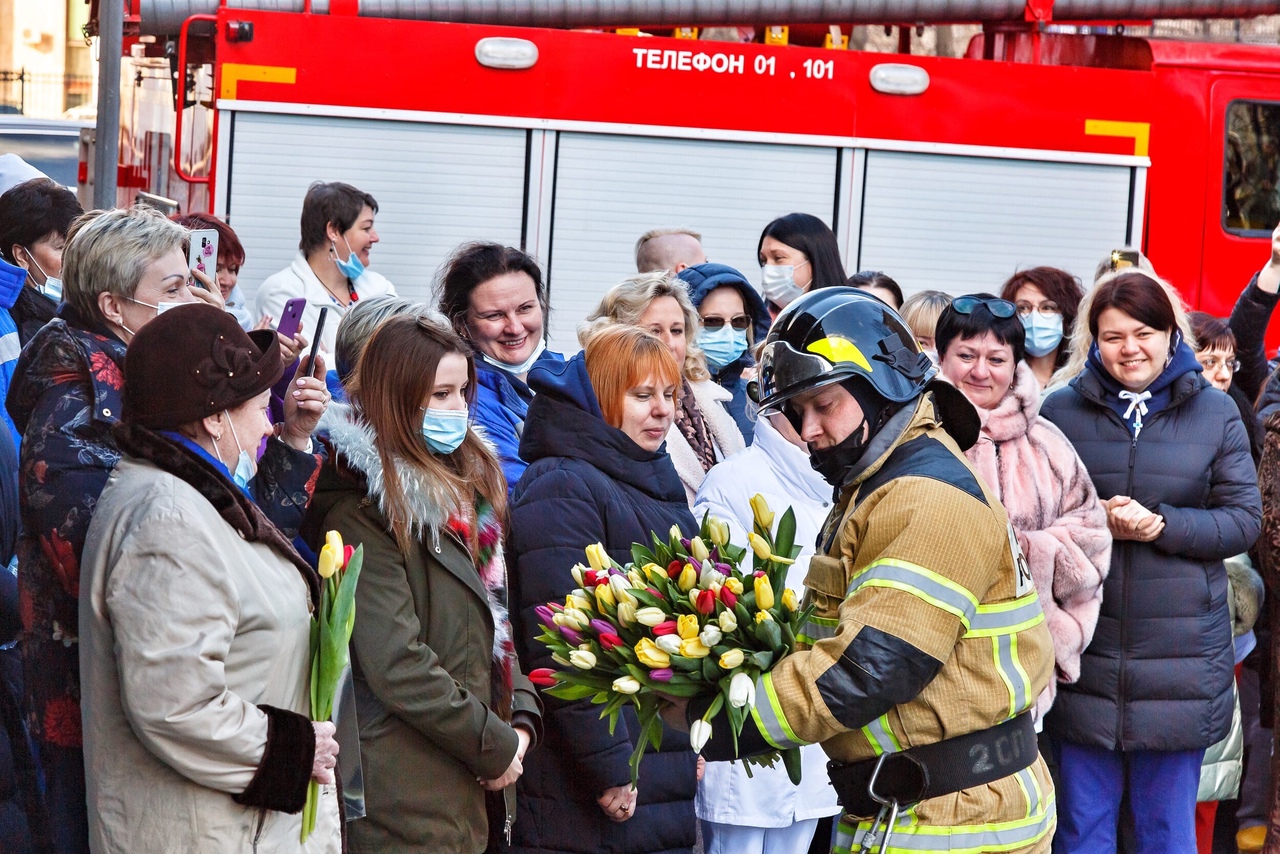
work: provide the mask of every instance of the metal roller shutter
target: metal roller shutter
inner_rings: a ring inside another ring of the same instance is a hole
[[[344,181],[372,194],[380,206],[375,225],[381,239],[372,252],[370,267],[388,278],[403,297],[430,301],[436,270],[460,242],[482,239],[520,245],[524,200],[526,134],[524,130],[241,112],[235,114],[227,218],[244,244],[247,258],[239,278],[250,301],[259,282],[289,264],[297,252],[301,206],[307,187],[314,181]]]
[[[772,218],[795,211],[809,212],[830,224],[834,207],[837,150],[829,148],[566,133],[559,135],[549,278],[552,304],[551,347],[567,353],[577,351],[576,327],[612,285],[635,272],[634,243],[641,234],[655,227],[685,226],[701,233],[708,259],[739,268],[753,284],[759,281],[756,247],[761,230]]]
[[[958,294],[977,291],[997,292],[1005,280],[1018,269],[1042,265],[1061,267],[1091,284],[1094,267],[1109,250],[1126,245],[1132,171],[1131,167],[875,151],[867,152],[858,266],[882,270],[896,279],[907,294],[930,288]]]

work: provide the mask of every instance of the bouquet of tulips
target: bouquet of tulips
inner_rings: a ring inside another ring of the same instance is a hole
[[[698,753],[711,735],[710,719],[727,707],[736,753],[738,736],[755,700],[756,679],[795,649],[797,635],[811,609],[801,610],[795,592],[784,586],[787,569],[800,549],[794,543],[796,518],[790,508],[777,520],[761,495],[751,498],[754,526],[747,548],[730,543],[728,524],[706,515],[696,536],[686,539],[674,525],[665,542],[651,533],[651,545],[633,545],[630,563],[623,567],[611,559],[599,543],[586,547],[587,566],[575,565],[571,571],[578,586],[564,600],[536,608],[543,634],[539,637],[562,669],[538,668],[528,677],[552,696],[567,700],[592,699],[609,719],[611,733],[622,708],[629,703],[636,708],[641,730],[630,764],[634,785],[646,743],[659,747],[662,729],[659,711],[664,697],[713,696],[709,709],[691,726],[690,741]],[[794,749],[781,754],[792,780],[799,782],[799,754]],[[777,753],[751,758],[748,764],[772,765],[779,757]],[[740,566],[750,555],[750,569]]]
[[[329,531],[318,555],[318,572],[321,578],[321,600],[318,613],[312,619],[310,644],[311,654],[310,702],[312,721],[329,721],[332,716],[337,687],[349,660],[349,644],[355,621],[355,591],[362,565],[363,547],[345,546],[338,531]],[[314,779],[310,782],[303,814],[301,841],[305,842],[315,828],[319,803],[319,785]]]

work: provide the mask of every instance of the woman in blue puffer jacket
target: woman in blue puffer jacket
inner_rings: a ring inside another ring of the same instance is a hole
[[[1115,851],[1118,808],[1127,785],[1139,853],[1196,850],[1194,814],[1200,765],[1205,748],[1226,736],[1232,715],[1233,649],[1223,559],[1247,551],[1260,532],[1261,503],[1247,437],[1234,401],[1206,381],[1190,346],[1185,316],[1173,291],[1144,272],[1126,271],[1102,280],[1081,304],[1072,360],[1062,371],[1071,381],[1046,399],[1040,413],[1066,433],[1086,466],[1106,510],[1114,544],[1097,630],[1082,657],[1079,681],[1060,686],[1058,701],[1044,723],[1060,754],[1058,846],[1067,852]]]

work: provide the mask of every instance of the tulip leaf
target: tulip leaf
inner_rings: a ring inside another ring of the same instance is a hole
[[[763,671],[767,671],[774,659],[774,654],[770,651],[762,651],[754,653],[750,657],[752,662]]]
[[[630,592],[643,607],[658,607],[662,608],[664,604],[663,600],[644,590],[632,589]]]
[[[632,545],[631,550],[632,561],[638,569],[649,563],[656,563],[656,557],[649,549],[638,543]]]
[[[699,659],[673,654],[669,656],[672,669],[688,672],[700,671],[701,667]]]
[[[715,683],[719,678],[722,671],[715,660],[710,655],[702,659],[701,669],[703,677],[709,682]]]
[[[772,552],[776,555],[787,557],[791,557],[791,551],[795,541],[796,529],[796,520],[793,508],[788,507],[779,520],[777,526],[777,532],[774,540]]]
[[[588,698],[597,693],[597,689],[591,686],[569,683],[561,683],[553,687],[543,689],[545,693],[563,700],[574,701]]]

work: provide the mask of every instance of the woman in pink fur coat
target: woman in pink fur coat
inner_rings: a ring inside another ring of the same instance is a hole
[[[1079,677],[1081,654],[1092,638],[1100,610],[1103,583],[1109,567],[1112,539],[1103,509],[1089,475],[1071,443],[1058,428],[1039,415],[1040,387],[1024,358],[1024,331],[1013,304],[986,294],[958,298],[940,315],[935,335],[942,375],[959,388],[977,409],[984,423],[979,441],[965,454],[980,476],[1000,497],[1028,562],[1054,644],[1057,677],[1038,699],[1035,712],[1038,721],[1053,703],[1057,682],[1073,682]]]

